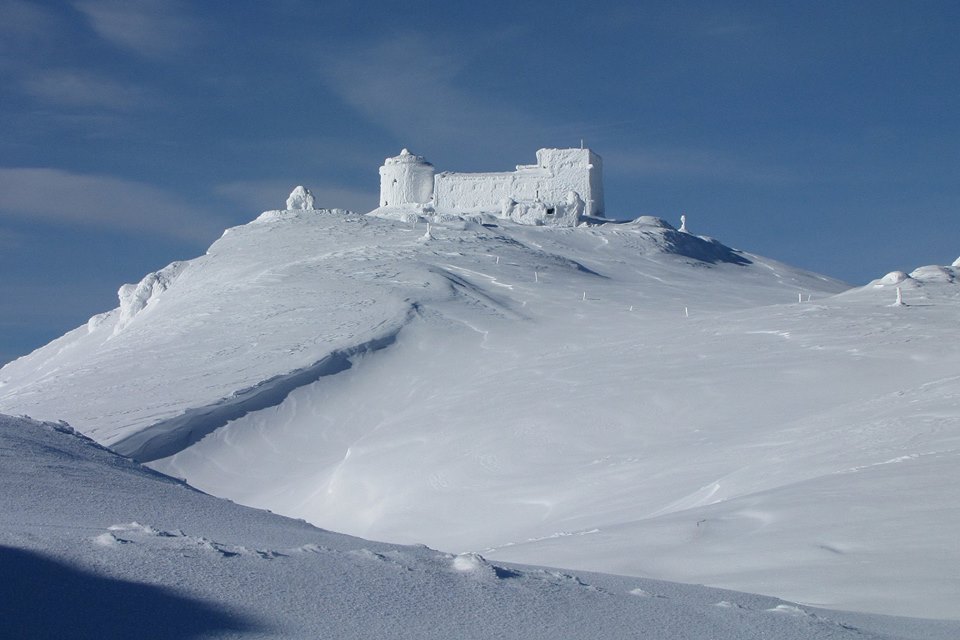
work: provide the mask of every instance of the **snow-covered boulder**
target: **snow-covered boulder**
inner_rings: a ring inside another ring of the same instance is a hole
[[[120,333],[148,304],[155,301],[159,295],[170,287],[183,270],[187,262],[177,261],[158,271],[147,275],[137,284],[124,284],[118,291],[120,315],[119,319],[114,329],[114,334]],[[88,323],[88,329],[96,328]]]
[[[896,285],[910,279],[909,275],[902,271],[892,271],[876,281],[876,284],[883,285]]]
[[[314,197],[310,190],[302,186],[296,186],[286,201],[286,210],[311,210],[315,209]]]
[[[628,225],[638,227],[654,227],[659,229],[676,230],[673,226],[664,219],[654,216],[642,215],[627,223]]]

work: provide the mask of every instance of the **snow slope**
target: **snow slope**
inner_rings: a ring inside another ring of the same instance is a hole
[[[67,419],[97,440],[146,461],[193,443],[190,438],[162,445],[145,443],[161,432],[207,431],[203,418],[214,412],[213,423],[275,403],[292,389],[347,368],[349,359],[393,343],[400,330],[424,314],[449,314],[444,323],[463,329],[472,321],[505,320],[512,327],[530,327],[556,313],[578,311],[575,317],[606,322],[611,331],[621,328],[603,316],[633,305],[659,314],[680,315],[685,305],[723,308],[791,299],[795,291],[839,291],[842,284],[767,261],[749,265],[750,258],[716,243],[679,233],[653,218],[629,225],[573,230],[497,226],[458,221],[428,230],[424,223],[413,226],[337,210],[266,212],[250,224],[230,229],[200,258],[168,267],[120,290],[120,306],[0,370],[0,408],[52,419]],[[577,261],[592,258],[609,273],[598,273]],[[537,295],[545,298],[541,308],[525,307]],[[697,268],[714,265],[695,278],[685,277]]]
[[[230,230],[202,257],[142,282],[145,302],[124,326],[122,307],[0,370],[0,410],[68,421],[96,439],[214,494],[358,535],[518,561],[690,581],[765,593],[832,607],[930,617],[958,618],[960,549],[951,534],[960,524],[956,455],[960,429],[954,325],[959,302],[954,268],[932,269],[851,290],[836,282],[675,230],[655,219],[584,229],[490,226],[455,220],[429,227],[337,212],[269,212],[252,224]],[[899,285],[909,306],[891,307]]]
[[[733,639],[766,638],[797,639],[950,638],[960,634],[960,624],[857,615],[808,609],[767,597],[648,580],[492,564],[477,555],[454,556],[422,547],[405,547],[371,542],[317,529],[307,524],[213,498],[101,448],[65,426],[0,415],[0,609],[5,637],[54,638],[322,638],[326,637],[455,638],[698,638]]]
[[[647,638],[948,638],[960,633],[960,625],[812,610],[767,597],[647,580],[491,564],[476,555],[453,556],[422,547],[388,545],[319,530],[307,524],[213,498],[104,450],[64,425],[0,416],[0,612],[6,637],[55,638],[389,637],[394,638],[617,638],[640,636]]]

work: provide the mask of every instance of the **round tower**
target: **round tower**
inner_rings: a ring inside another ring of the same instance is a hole
[[[420,156],[414,155],[404,148],[398,156],[386,159],[383,166],[379,170],[381,178],[380,206],[422,205],[431,201],[433,197],[435,167]]]

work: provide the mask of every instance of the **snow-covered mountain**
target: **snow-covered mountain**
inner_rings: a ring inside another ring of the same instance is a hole
[[[72,638],[555,638],[752,639],[950,639],[960,634],[960,624],[814,610],[767,597],[649,580],[494,564],[472,554],[455,556],[425,548],[382,544],[324,531],[304,523],[216,499],[105,450],[65,426],[0,416],[0,614],[3,638],[57,639]]]
[[[488,219],[405,222],[335,211],[275,211],[227,232],[203,257],[168,267],[120,290],[120,307],[0,370],[0,411],[66,421],[98,441],[217,496],[307,520],[325,528],[398,543],[422,543],[452,552],[475,551],[494,559],[694,582],[774,595],[821,606],[927,617],[960,618],[960,547],[955,540],[959,521],[960,349],[954,336],[960,298],[956,267],[928,267],[855,288],[682,232],[653,218],[586,228],[526,227]],[[899,286],[906,305],[893,306]]]

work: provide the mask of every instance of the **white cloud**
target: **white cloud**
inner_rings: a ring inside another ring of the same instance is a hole
[[[488,96],[470,89],[469,79],[463,77],[466,65],[464,57],[438,42],[415,35],[406,35],[381,42],[372,46],[338,50],[322,60],[321,76],[329,88],[346,102],[378,124],[412,146],[468,145],[472,148],[497,148],[512,140],[535,137],[544,129],[542,118],[533,118],[513,106],[508,99]]]
[[[38,99],[60,105],[76,107],[104,107],[114,109],[123,109],[143,103],[145,98],[143,91],[137,87],[115,81],[87,72],[68,70],[57,70],[39,73],[28,78],[23,83],[24,92]]]
[[[107,176],[78,174],[50,168],[0,168],[0,220],[18,218],[108,228],[126,232],[144,232],[196,242],[213,240],[228,223],[207,211],[194,206],[167,192],[150,185]]]
[[[342,208],[361,213],[365,213],[375,208],[378,201],[378,193],[372,189],[368,192],[334,185],[318,185],[307,182],[298,183],[294,181],[276,179],[272,180],[243,181],[221,184],[214,189],[217,194],[247,209],[259,211],[281,209],[285,206],[286,199],[292,189],[301,184],[311,190],[315,198],[315,205],[319,208]]]
[[[22,0],[0,0],[0,72],[10,72],[17,73],[35,66],[37,59],[41,59],[48,55],[51,49],[55,49],[62,34],[62,21],[58,16],[39,4]]]
[[[101,37],[115,45],[147,57],[160,58],[173,55],[191,46],[200,36],[197,23],[190,19],[184,5],[176,0],[80,0],[73,5],[88,18],[92,27]]]
[[[54,15],[45,8],[36,3],[22,0],[0,0],[0,33],[7,37],[29,40],[45,39],[53,36],[53,27],[56,22]]]

